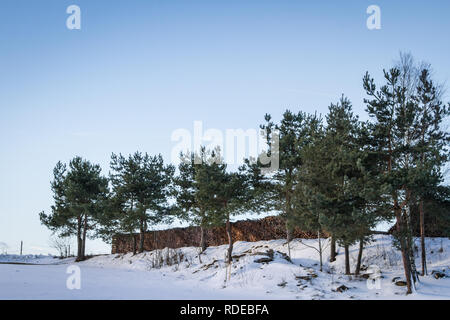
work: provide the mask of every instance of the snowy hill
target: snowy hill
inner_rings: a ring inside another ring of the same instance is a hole
[[[97,256],[76,265],[80,266],[82,274],[82,290],[67,290],[64,285],[67,277],[64,268],[74,260],[40,259],[37,263],[55,263],[55,266],[38,266],[0,265],[0,298],[6,298],[111,299],[316,299],[450,299],[450,240],[445,238],[427,238],[427,250],[430,275],[421,278],[421,282],[417,286],[417,293],[405,296],[405,287],[396,285],[395,281],[403,279],[400,252],[393,248],[391,236],[378,236],[365,249],[362,262],[364,271],[362,277],[344,276],[344,256],[341,248],[336,262],[328,263],[329,248],[325,249],[323,273],[319,271],[319,256],[313,247],[318,245],[316,240],[304,240],[296,239],[291,242],[291,260],[287,256],[287,247],[284,240],[252,242],[236,242],[233,251],[234,258],[231,267],[227,267],[225,260],[227,246],[210,247],[199,257],[197,247],[158,250],[136,254],[117,254]],[[351,247],[351,265],[354,270],[358,247]],[[430,273],[434,270],[440,272],[442,279]],[[0,256],[0,262],[14,259]],[[13,293],[8,293],[6,288],[10,288]],[[29,264],[34,259],[28,259]],[[41,278],[47,278],[47,283]]]

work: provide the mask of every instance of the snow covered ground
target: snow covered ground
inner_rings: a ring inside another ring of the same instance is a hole
[[[129,254],[118,254],[97,256],[80,263],[74,263],[73,258],[59,259],[47,256],[28,256],[0,255],[0,299],[450,299],[450,240],[445,238],[427,239],[427,250],[430,275],[421,278],[415,294],[406,296],[404,287],[397,286],[392,280],[397,277],[403,278],[400,253],[392,247],[390,236],[376,236],[371,244],[366,247],[363,256],[363,266],[367,275],[363,277],[344,276],[344,255],[341,247],[336,262],[328,263],[329,248],[325,248],[323,273],[319,271],[318,253],[309,246],[317,246],[317,240],[297,240],[291,242],[291,261],[286,257],[287,247],[284,240],[234,243],[234,261],[230,268],[224,262],[227,246],[211,247],[199,257],[197,247],[153,251],[135,255]],[[72,265],[80,266],[81,276],[81,289],[67,289],[66,282],[69,276],[66,269]],[[353,271],[358,250],[356,246],[351,249],[351,263]],[[437,279],[430,273],[435,269],[446,277]],[[420,261],[417,255],[417,265],[420,270]]]

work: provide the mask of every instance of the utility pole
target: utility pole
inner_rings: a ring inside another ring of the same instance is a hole
[[[22,256],[23,248],[23,241],[21,241],[20,251],[20,255]]]

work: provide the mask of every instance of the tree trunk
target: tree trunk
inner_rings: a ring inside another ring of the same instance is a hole
[[[81,232],[82,228],[82,217],[80,216],[78,217],[77,232],[77,256],[76,261],[81,261],[82,253],[82,236]]]
[[[397,200],[394,200],[394,210],[396,217],[396,227],[398,235],[399,235],[401,251],[403,264],[407,286],[407,294],[411,294],[412,293],[411,284],[411,278],[409,261],[407,253],[407,250],[405,242],[405,237],[403,229],[403,224],[401,214],[401,209],[398,205],[398,204]]]
[[[320,266],[320,270],[322,273],[323,269],[323,262],[322,255],[323,253],[320,235],[320,230],[316,233],[318,234],[319,250]]]
[[[423,276],[427,275],[426,257],[425,236],[424,210],[423,205],[423,200],[421,200],[419,204],[420,222],[420,226],[421,246],[421,256],[422,270],[421,275]]]
[[[292,232],[291,228],[289,224],[289,220],[291,216],[291,196],[289,191],[286,191],[285,198],[286,196],[286,209],[285,207],[286,219],[285,223],[286,227],[286,236],[288,251],[288,255],[290,259],[291,256],[290,247],[290,243],[292,239]],[[290,177],[290,172],[289,175]]]
[[[226,225],[226,230],[228,238],[229,244],[227,255],[227,260],[229,264],[232,262],[232,258],[233,242],[232,235],[231,224],[229,218],[227,218]]]
[[[415,282],[418,281],[418,274],[415,262],[414,243],[412,225],[410,211],[410,207],[408,203],[405,207],[406,222],[407,234],[407,248],[409,256],[410,275],[413,281],[412,285],[414,289]]]
[[[345,273],[346,275],[350,275],[351,274],[350,267],[349,250],[349,245],[346,244],[344,247],[345,251]]]
[[[362,256],[364,245],[363,239],[360,239],[359,246],[359,250],[358,254],[357,263],[355,271],[355,275],[359,275],[360,274],[361,264]]]
[[[82,259],[82,239],[80,234],[78,237],[77,235],[77,256],[76,260],[79,261],[83,260]]]
[[[142,253],[144,250],[145,231],[144,223],[145,222],[141,221],[140,232],[140,236],[139,249],[139,253]]]
[[[411,284],[410,265],[408,259],[407,251],[405,241],[405,236],[403,233],[403,227],[401,211],[401,207],[399,206],[397,193],[393,192],[392,196],[393,200],[394,213],[396,217],[396,228],[399,235],[401,250],[403,264],[407,286],[407,294],[412,294]],[[388,138],[388,151],[389,155],[388,160],[388,171],[391,175],[392,167],[392,163],[393,161],[392,156],[393,152],[392,147],[392,133],[393,132],[389,131]]]
[[[411,288],[411,293],[415,291],[415,283],[417,279],[417,275],[415,267],[411,261],[414,259],[414,255],[410,253],[412,252],[411,246],[411,242],[410,242],[408,237],[407,236],[406,241],[407,259],[407,263],[409,267]]]
[[[288,223],[288,221],[286,221],[286,236],[288,251],[288,255],[290,259],[291,255],[290,248],[290,243],[292,239],[292,231]]]
[[[139,253],[142,253],[144,251],[144,247],[145,233],[144,231],[141,231],[140,234],[139,250]]]
[[[137,254],[136,253],[136,238],[134,234],[134,229],[132,230],[130,230],[130,236],[132,239],[133,246],[132,251],[133,249],[133,255]],[[130,214],[132,214],[134,206],[134,200],[132,195],[131,197],[131,201]]]
[[[87,219],[88,219],[87,215],[85,215],[84,222],[83,232],[82,247],[81,256],[81,260],[85,260],[85,256],[86,242],[87,226],[88,228]]]
[[[206,231],[204,227],[202,226],[200,226],[200,236],[201,234],[200,243],[201,250],[202,254],[206,249],[207,247],[206,238]]]
[[[427,275],[426,257],[425,236],[425,232],[424,211],[424,204],[423,199],[421,199],[419,204],[420,226],[421,248],[421,258],[422,270],[421,275],[423,276]],[[424,146],[425,144],[425,128],[423,128],[421,134],[421,141]],[[422,151],[421,163],[422,167],[424,166],[425,158],[425,153]],[[424,119],[426,116],[426,108],[424,108]]]
[[[135,235],[133,234],[132,233],[133,243],[133,254],[134,256],[137,252],[137,240]]]
[[[336,240],[334,236],[331,237],[331,241],[330,250],[331,250],[330,255],[330,262],[332,262],[336,261]]]

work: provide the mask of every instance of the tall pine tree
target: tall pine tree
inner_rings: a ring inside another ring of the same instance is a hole
[[[430,72],[427,68],[420,71],[416,93],[414,97],[418,107],[416,128],[417,153],[415,159],[417,171],[417,181],[415,190],[415,194],[418,198],[419,202],[419,217],[420,224],[422,276],[427,275],[425,240],[425,211],[424,198],[433,197],[433,191],[442,183],[443,179],[441,171],[442,166],[448,161],[449,157],[448,147],[450,140],[450,135],[442,127],[442,122],[450,113],[450,108],[444,105],[440,99],[440,94],[439,89],[430,78]]]
[[[186,221],[195,226],[198,226],[200,231],[200,242],[201,252],[205,251],[207,247],[206,234],[207,229],[218,223],[215,215],[217,211],[216,202],[212,200],[212,195],[208,193],[207,187],[210,183],[210,177],[207,173],[220,167],[216,160],[218,150],[209,151],[204,147],[197,153],[191,152],[186,154],[180,153],[180,163],[178,167],[179,173],[174,180],[177,215],[182,221]]]
[[[280,212],[286,223],[286,234],[289,256],[290,252],[289,244],[292,239],[292,230],[294,226],[293,196],[296,180],[296,176],[302,165],[301,151],[303,147],[309,143],[309,123],[317,122],[319,118],[315,115],[308,115],[302,112],[294,113],[288,110],[284,114],[279,124],[275,124],[269,114],[265,115],[266,123],[260,126],[266,132],[267,138],[267,143],[269,146],[269,154],[276,153],[279,155],[279,163],[278,170],[270,175],[273,182],[270,198],[274,200],[274,209]],[[278,150],[272,150],[273,145],[271,143],[274,135],[278,135],[279,142],[278,145]]]
[[[54,169],[54,179],[50,185],[54,194],[54,204],[51,208],[51,214],[47,215],[43,212],[40,213],[40,221],[51,230],[60,232],[61,236],[68,236],[75,235],[77,239],[77,261],[81,261],[85,259],[86,244],[86,239],[93,234],[106,211],[108,200],[108,179],[102,176],[100,166],[92,163],[79,157],[76,157],[70,161],[68,166],[59,161]]]
[[[136,253],[136,239],[133,234],[135,230],[139,230],[139,252],[143,252],[144,244],[145,234],[149,226],[155,225],[165,221],[171,218],[171,208],[168,201],[171,194],[171,185],[175,168],[171,165],[165,165],[161,155],[153,156],[137,152],[127,158],[121,155],[112,154],[111,159],[111,169],[110,178],[112,187],[114,207],[117,208],[117,215],[119,230],[129,233],[133,240],[133,252]]]

